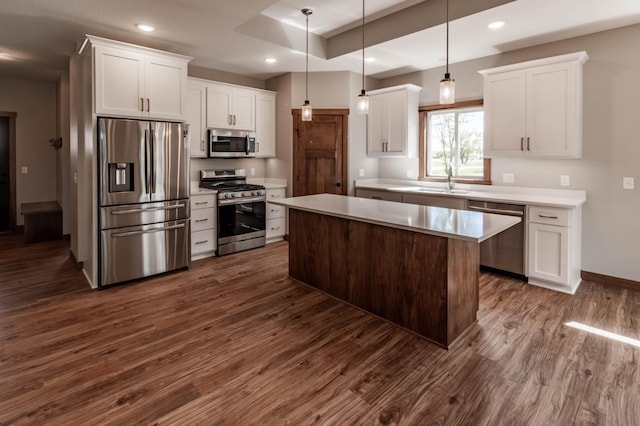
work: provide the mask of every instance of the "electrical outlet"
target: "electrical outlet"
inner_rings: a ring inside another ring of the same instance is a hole
[[[365,175],[365,170],[363,169],[359,169],[359,177],[364,177]]]
[[[514,174],[512,173],[503,173],[503,183],[514,183],[515,181]]]
[[[567,175],[561,175],[560,178],[560,185],[563,186],[570,186],[570,177]]]
[[[623,177],[623,189],[633,190],[634,188],[634,177]]]
[[[21,169],[21,173],[23,174],[27,174],[28,172],[28,167],[26,166],[22,166]]]
[[[253,177],[255,174],[255,168],[251,168],[250,171],[250,173]]]

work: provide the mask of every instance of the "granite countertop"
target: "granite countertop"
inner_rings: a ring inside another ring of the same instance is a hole
[[[445,186],[430,185],[425,182],[377,179],[355,180],[355,188],[390,191],[395,192],[441,196],[487,201],[502,202],[529,205],[539,205],[572,208],[578,207],[586,202],[586,191],[505,186],[491,185],[474,185],[456,184],[454,191],[448,192]]]
[[[329,194],[313,195],[275,200],[270,203],[295,209],[353,220],[445,237],[477,242],[481,242],[519,223],[522,219],[515,217],[461,210],[401,203]]]

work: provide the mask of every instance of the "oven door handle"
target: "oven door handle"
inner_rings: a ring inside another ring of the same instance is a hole
[[[260,196],[258,197],[231,199],[219,199],[218,201],[218,205],[221,206],[238,204],[242,204],[250,202],[266,202],[266,198],[264,196]]]

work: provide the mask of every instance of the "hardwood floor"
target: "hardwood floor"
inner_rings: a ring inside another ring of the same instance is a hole
[[[133,424],[226,425],[450,424],[455,425],[568,425],[573,424],[640,425],[640,348],[565,326],[567,321],[575,321],[640,340],[640,292],[584,282],[575,297],[554,292],[491,274],[481,273],[479,320],[448,351],[287,278],[287,242],[277,243],[255,251],[197,261],[186,271],[100,291],[91,290],[68,256],[68,244],[65,240],[24,245],[22,235],[0,235],[0,425],[129,425]]]

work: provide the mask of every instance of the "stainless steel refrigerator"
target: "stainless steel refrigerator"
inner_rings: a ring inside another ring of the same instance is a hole
[[[98,118],[99,206],[99,286],[101,287],[186,267],[190,261],[190,246],[189,159],[185,125],[181,123]]]

